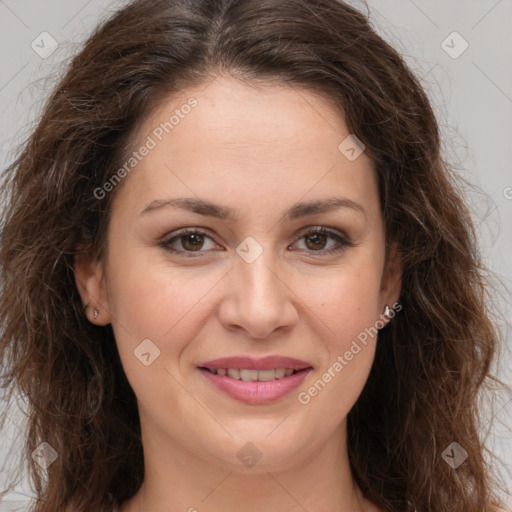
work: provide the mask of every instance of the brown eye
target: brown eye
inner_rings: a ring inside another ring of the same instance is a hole
[[[327,242],[329,237],[322,233],[313,233],[313,234],[305,236],[306,241],[307,240],[306,244],[309,249],[316,250],[320,250],[324,247]]]
[[[192,256],[194,252],[198,255],[215,247],[215,244],[211,236],[199,229],[187,228],[176,233],[175,235],[160,242],[159,246],[172,253],[181,254],[185,256]],[[319,257],[343,251],[348,247],[352,247],[354,244],[347,240],[344,236],[324,227],[315,227],[306,232],[298,239],[296,243],[305,239],[305,250],[309,253],[318,253]],[[212,246],[204,248],[209,240]],[[329,247],[330,241],[335,242]]]
[[[348,247],[355,245],[340,234],[324,227],[309,228],[311,229],[301,235],[297,242],[305,240],[305,250],[308,252],[313,253],[317,252],[319,256],[332,254],[343,251]],[[337,243],[332,244],[330,248],[328,244],[330,240],[332,240]]]
[[[179,232],[173,236],[162,241],[158,244],[166,250],[173,253],[181,253],[190,256],[190,253],[197,253],[206,252],[207,249],[211,249],[215,245],[211,237],[206,233],[198,229],[186,229]],[[205,244],[209,239],[212,246],[204,248]]]
[[[190,234],[183,235],[179,238],[181,241],[182,245],[185,250],[195,251],[201,248],[204,243],[204,235],[197,233],[192,233]]]

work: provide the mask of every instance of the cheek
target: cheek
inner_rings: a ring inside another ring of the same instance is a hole
[[[322,343],[326,355],[318,372],[317,380],[304,390],[300,401],[304,404],[311,404],[315,410],[315,414],[329,414],[329,419],[324,415],[325,421],[333,426],[347,414],[357,400],[366,382],[373,362],[378,332],[375,324],[379,317],[380,263],[369,257],[366,264],[359,263],[341,268],[326,280],[323,287],[315,286],[308,296],[310,300],[309,305],[319,319],[318,325],[322,325]]]
[[[325,276],[325,278],[315,280],[315,286],[308,285],[304,292],[307,299],[303,301],[312,309],[330,335],[329,345],[332,350],[341,350],[363,331],[374,324],[379,317],[380,267],[378,263],[368,260],[367,264],[348,265],[341,267]]]
[[[357,401],[367,381],[374,359],[378,331],[373,327],[375,323],[372,307],[366,307],[375,304],[375,300],[367,296],[372,287],[366,288],[362,286],[354,291],[354,293],[332,301],[332,307],[324,317],[325,321],[334,332],[329,334],[323,341],[323,347],[326,355],[316,372],[315,379],[308,383],[308,386],[302,389],[298,397],[299,402],[308,409],[306,417],[312,430],[316,427],[316,418],[321,418],[325,430],[334,430],[343,420]]]
[[[202,272],[197,269],[179,270],[170,266],[164,255],[160,260],[148,257],[149,251],[136,251],[126,247],[114,247],[110,254],[108,278],[108,299],[114,332],[119,351],[126,373],[133,371],[140,372],[142,368],[134,353],[142,342],[149,339],[155,346],[148,344],[149,348],[161,354],[151,365],[152,369],[162,366],[173,367],[178,363],[180,353],[202,328],[202,324],[208,319],[208,310],[212,308],[207,299],[208,294],[221,279],[217,271]]]
[[[111,249],[109,262],[108,285],[109,308],[115,322],[124,327],[135,337],[153,337],[160,340],[178,322],[187,315],[187,313],[200,298],[205,295],[213,280],[208,274],[198,274],[197,270],[183,271],[172,267],[166,259],[164,254],[157,258],[153,255],[157,249],[152,248],[140,250],[131,246],[119,244]]]

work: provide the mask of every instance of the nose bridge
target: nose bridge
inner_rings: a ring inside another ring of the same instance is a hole
[[[277,276],[277,259],[269,244],[263,247],[263,243],[258,242],[254,239],[246,240],[236,249],[239,257],[235,264],[235,270],[242,286],[242,294],[245,288],[246,294],[250,294],[251,300],[258,302],[275,300],[282,293],[280,282]]]
[[[237,247],[237,256],[232,267],[230,300],[227,301],[222,309],[222,319],[226,325],[241,327],[255,338],[265,338],[273,331],[281,326],[290,325],[297,320],[297,313],[288,296],[289,291],[284,283],[284,279],[279,277],[280,269],[279,259],[269,244],[261,243],[249,237]]]

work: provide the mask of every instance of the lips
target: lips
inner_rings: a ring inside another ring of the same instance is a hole
[[[252,405],[270,403],[286,396],[298,386],[312,369],[309,363],[296,359],[283,356],[268,356],[264,358],[257,359],[244,356],[223,358],[205,362],[200,365],[199,369],[209,383],[213,384],[216,388],[235,399]]]
[[[265,370],[245,369],[225,368],[214,370],[208,370],[215,374],[229,377],[237,380],[250,381],[270,381],[276,379],[280,379],[293,374],[298,370],[281,368]]]
[[[235,357],[227,357],[205,362],[198,366],[212,370],[225,369],[269,370],[282,368],[296,370],[302,370],[311,367],[310,363],[293,358],[282,356],[269,356],[257,359],[245,356],[239,356]]]

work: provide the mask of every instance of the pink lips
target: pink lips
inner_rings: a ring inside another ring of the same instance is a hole
[[[287,395],[301,384],[312,368],[307,362],[296,359],[282,356],[269,356],[259,359],[243,356],[238,357],[228,357],[205,362],[199,365],[199,369],[209,382],[231,397],[248,404],[263,404],[275,401]],[[269,381],[244,381],[213,373],[209,370],[227,369],[269,370],[277,368],[294,369],[296,373],[282,378]]]
[[[296,359],[283,356],[269,356],[257,359],[246,356],[237,356],[235,357],[227,357],[205,362],[199,365],[201,367],[205,367],[211,369],[219,369],[226,368],[245,369],[268,370],[276,368],[291,368],[297,370],[305,369],[311,367],[311,365],[303,361]]]

